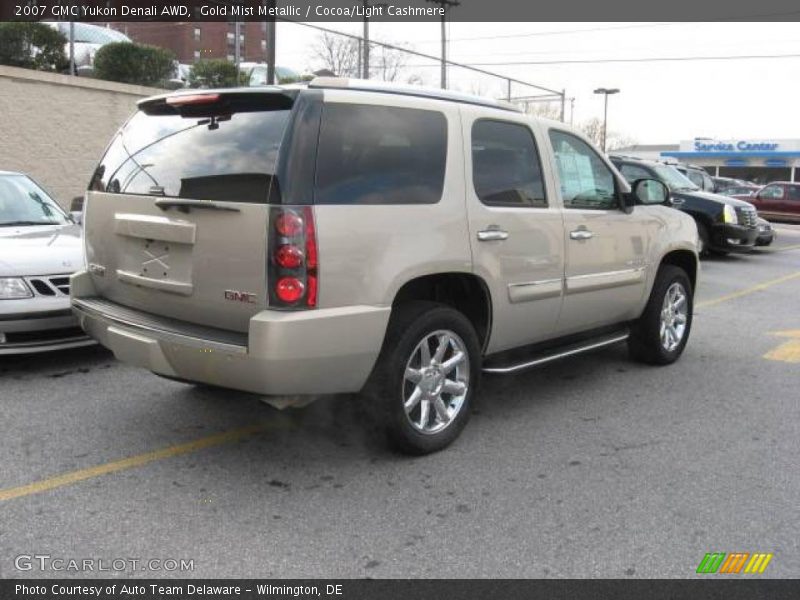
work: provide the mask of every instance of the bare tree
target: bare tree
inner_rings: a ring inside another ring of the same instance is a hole
[[[401,72],[406,66],[408,59],[408,55],[401,50],[380,46],[377,63],[378,67],[378,75],[380,79],[391,82],[396,81],[399,77]]]
[[[584,134],[599,147],[602,147],[603,129],[603,121],[599,118],[593,118],[581,123],[580,128]],[[621,133],[610,130],[607,132],[606,146],[608,152],[636,144],[637,140]]]
[[[324,68],[329,70],[341,77],[359,77],[358,69],[359,65],[359,47],[358,40],[348,37],[335,35],[324,31],[319,36],[312,50],[313,56]]]
[[[522,105],[521,107],[526,114],[553,120],[561,120],[561,111],[560,102],[544,101],[535,102],[527,101],[522,101]]]
[[[603,130],[603,121],[598,118],[592,118],[582,123],[580,126],[581,131],[598,147],[602,146]]]

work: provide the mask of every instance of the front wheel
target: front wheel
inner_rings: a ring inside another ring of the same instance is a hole
[[[628,344],[631,357],[642,362],[659,365],[671,364],[679,358],[685,348],[691,329],[693,314],[693,295],[691,283],[685,271],[673,265],[664,265],[659,270],[648,302],[642,315],[632,326]]]
[[[371,413],[377,417],[393,446],[403,452],[411,454],[426,454],[443,449],[458,437],[469,418],[472,399],[479,382],[481,365],[480,345],[474,328],[464,315],[450,307],[430,302],[413,302],[396,308],[389,325],[381,356],[363,395]]]

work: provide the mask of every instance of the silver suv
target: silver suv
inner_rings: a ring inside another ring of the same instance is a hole
[[[665,205],[669,193],[661,182],[640,179],[631,187],[585,137],[564,124],[531,118],[504,104],[479,98],[351,80],[317,79],[307,86],[185,92],[146,99],[111,142],[92,179],[85,203],[87,268],[72,278],[72,303],[85,330],[122,360],[171,378],[243,390],[266,396],[359,393],[397,447],[411,453],[438,451],[455,439],[466,423],[482,372],[507,373],[627,339],[633,357],[653,364],[668,364],[680,357],[689,336],[697,271],[697,230],[691,217]]]

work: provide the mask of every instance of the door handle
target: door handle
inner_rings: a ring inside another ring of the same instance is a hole
[[[509,233],[506,231],[498,229],[488,229],[486,230],[478,231],[477,235],[478,241],[501,241],[505,240],[509,237]]]
[[[579,229],[577,230],[571,231],[569,235],[571,240],[587,240],[593,237],[593,233],[591,231],[584,229]]]

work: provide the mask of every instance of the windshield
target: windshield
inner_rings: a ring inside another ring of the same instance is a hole
[[[28,177],[23,175],[2,175],[0,179],[0,226],[33,225],[63,225],[71,222],[68,217],[50,196]]]
[[[673,167],[668,165],[654,165],[652,168],[660,179],[664,183],[672,190],[698,190],[699,187]]]

